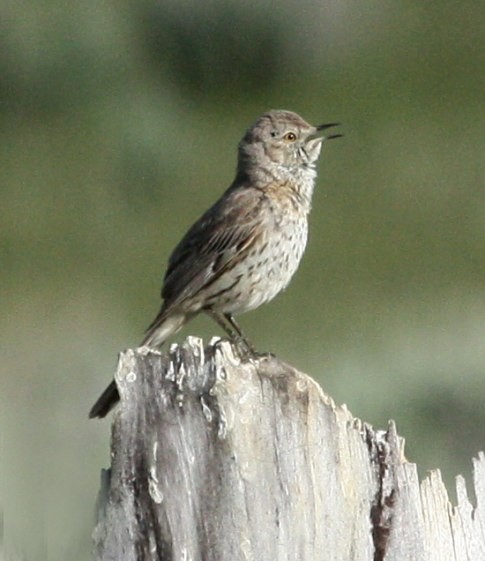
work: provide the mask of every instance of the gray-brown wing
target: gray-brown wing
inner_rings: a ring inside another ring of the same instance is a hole
[[[260,224],[261,205],[263,196],[260,191],[249,188],[240,188],[229,191],[192,226],[175,249],[170,258],[162,289],[165,312],[178,305],[218,278],[235,259],[241,258],[259,235],[258,228]]]

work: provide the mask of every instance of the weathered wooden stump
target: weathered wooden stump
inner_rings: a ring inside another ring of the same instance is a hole
[[[98,520],[94,533],[95,559],[123,561],[334,561],[485,561],[485,456],[474,459],[475,508],[467,497],[464,479],[457,477],[458,506],[452,507],[438,471],[432,472],[420,485],[415,464],[408,463],[403,454],[403,443],[391,421],[387,431],[376,431],[352,416],[346,408],[337,406],[312,379],[271,356],[242,364],[228,343],[213,343],[204,349],[201,340],[191,338],[163,354],[143,347],[121,353],[116,378],[122,402],[112,421],[112,470],[103,472],[103,482],[98,503]]]

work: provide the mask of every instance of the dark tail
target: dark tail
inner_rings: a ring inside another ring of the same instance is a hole
[[[158,348],[164,343],[166,339],[179,331],[187,319],[186,315],[182,313],[174,313],[167,318],[163,306],[161,311],[154,321],[147,330],[146,335],[141,344],[143,346],[148,346],[152,348]],[[96,402],[90,411],[89,418],[104,418],[118,402],[120,398],[115,382],[112,381]]]
[[[104,391],[91,409],[89,413],[89,418],[104,418],[118,402],[120,398],[116,385],[113,380]]]

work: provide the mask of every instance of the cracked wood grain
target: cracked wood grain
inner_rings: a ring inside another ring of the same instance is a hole
[[[403,444],[392,421],[386,431],[376,431],[351,415],[345,406],[337,406],[311,378],[273,357],[262,357],[256,361],[241,362],[228,343],[213,342],[204,348],[201,340],[189,337],[183,344],[163,353],[141,348],[121,353],[116,376],[122,404],[113,416],[111,469],[103,471],[101,491],[98,500],[98,519],[93,535],[96,560],[137,561],[368,561],[485,561],[485,459],[482,453],[474,462],[474,482],[477,506],[470,505],[463,478],[457,478],[458,506],[452,507],[438,471],[433,472],[420,484],[415,465],[404,459]]]

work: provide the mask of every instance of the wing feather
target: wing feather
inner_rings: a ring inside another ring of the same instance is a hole
[[[258,236],[258,228],[260,224],[261,206],[264,196],[259,190],[248,188],[239,188],[234,190],[230,190],[191,227],[173,252],[170,258],[162,289],[165,314],[172,308],[178,306],[185,300],[192,297],[205,286],[216,280],[235,259],[240,259]]]

